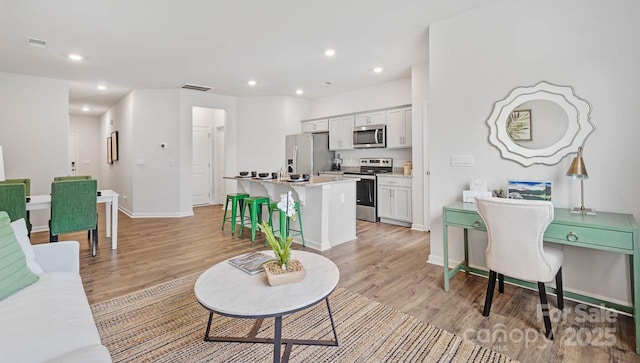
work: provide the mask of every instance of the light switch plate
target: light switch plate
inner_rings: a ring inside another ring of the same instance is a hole
[[[472,155],[451,155],[450,158],[450,166],[457,167],[472,167],[474,164],[474,156]]]

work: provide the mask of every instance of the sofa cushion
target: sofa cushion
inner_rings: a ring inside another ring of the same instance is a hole
[[[4,211],[0,211],[0,301],[28,286],[38,281],[38,276],[32,273],[31,270],[27,267],[25,255],[13,231],[8,214]]]
[[[0,352],[0,362],[43,362],[60,357],[93,345],[100,345],[101,341],[82,284],[80,274],[69,272],[47,272],[40,276],[39,281],[0,302],[0,341],[2,345]],[[84,359],[89,363],[94,359]],[[109,362],[110,358],[100,360]]]
[[[29,236],[25,220],[22,218],[12,222],[11,221],[11,226],[18,241],[21,247],[26,258],[26,263],[29,268],[33,273],[37,275],[41,275],[44,271],[40,265],[36,260],[35,251],[34,253],[33,247],[30,242]]]

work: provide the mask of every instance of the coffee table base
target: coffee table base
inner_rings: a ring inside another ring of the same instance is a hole
[[[293,345],[306,345],[329,346],[338,346],[339,344],[334,322],[328,299],[328,296],[325,300],[327,307],[332,329],[334,336],[334,340],[315,340],[293,339],[281,339],[282,321],[282,315],[275,317],[274,338],[258,338],[257,334],[265,318],[258,318],[254,324],[248,336],[244,337],[218,337],[220,336],[210,337],[209,335],[214,312],[210,312],[206,331],[204,341],[225,342],[250,343],[255,343],[274,344],[274,351],[273,362],[287,363],[289,359]],[[282,358],[280,358],[280,352],[282,343],[286,346]]]

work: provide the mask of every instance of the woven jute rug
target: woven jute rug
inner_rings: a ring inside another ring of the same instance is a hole
[[[267,344],[205,342],[203,339],[209,314],[195,299],[193,288],[198,273],[91,306],[103,344],[107,346],[115,362],[271,362],[273,358],[273,345]],[[336,347],[295,345],[291,353],[290,362],[512,362],[509,358],[442,330],[339,286],[329,298],[340,345]],[[325,304],[321,302],[314,307],[285,317],[283,321],[282,338],[294,338],[332,340],[333,335]],[[214,315],[210,336],[247,336],[255,320],[229,318]],[[257,337],[272,337],[274,320],[266,318]]]

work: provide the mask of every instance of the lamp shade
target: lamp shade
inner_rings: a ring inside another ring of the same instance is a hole
[[[588,175],[582,156],[582,147],[579,147],[577,156],[573,160],[568,170],[566,175],[575,179],[588,179]]]
[[[3,158],[2,146],[0,146],[0,181],[5,181],[4,165]]]

